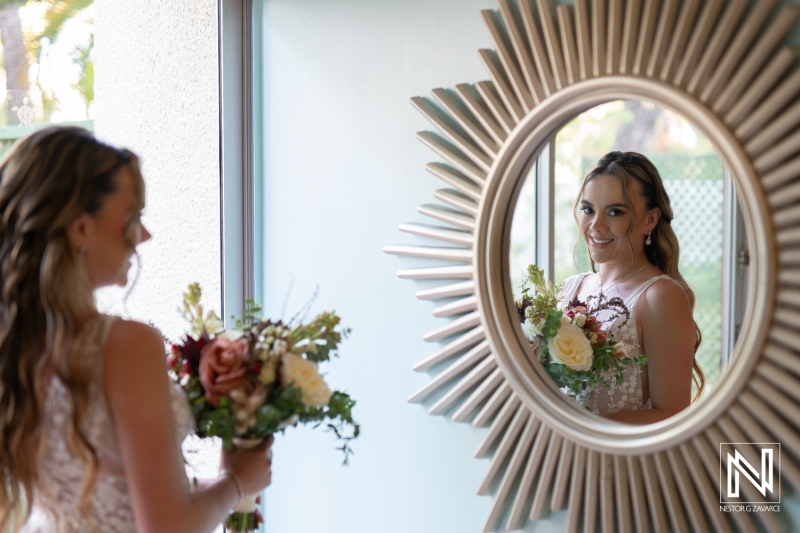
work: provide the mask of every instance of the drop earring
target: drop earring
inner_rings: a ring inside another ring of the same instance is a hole
[[[645,241],[645,245],[649,246],[650,245],[652,244],[651,233],[652,232],[648,232],[647,234],[647,238]]]

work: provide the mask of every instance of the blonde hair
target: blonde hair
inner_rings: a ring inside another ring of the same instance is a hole
[[[661,214],[650,235],[651,244],[644,247],[645,255],[648,261],[680,284],[688,297],[692,310],[694,310],[696,298],[694,293],[679,271],[679,243],[671,224],[673,217],[670,201],[659,172],[650,160],[641,153],[613,151],[604,155],[586,174],[575,204],[576,212],[586,184],[596,177],[603,175],[612,175],[620,180],[624,200],[633,213],[634,221],[629,229],[629,243],[633,252],[630,234],[635,223],[635,213],[631,199],[631,189],[633,181],[639,183],[641,195],[644,199],[647,212],[659,207]],[[705,376],[696,358],[696,354],[703,337],[697,323],[693,320],[695,332],[693,371],[693,381],[696,387],[696,391],[692,401],[696,401],[701,395],[705,385]],[[596,265],[590,256],[592,270],[596,272]]]
[[[90,283],[79,252],[71,246],[67,233],[67,226],[82,213],[97,214],[107,196],[117,190],[116,175],[122,167],[130,168],[141,204],[144,193],[138,158],[130,151],[113,147],[97,140],[91,132],[75,127],[48,127],[35,132],[18,141],[0,164],[0,350],[0,468],[4,481],[0,486],[0,530],[7,528],[23,498],[28,502],[27,515],[33,502],[33,488],[39,476],[40,452],[41,448],[43,411],[50,380],[55,376],[65,385],[73,410],[67,436],[68,447],[88,466],[79,502],[80,512],[86,515],[97,473],[99,457],[81,428],[88,408],[92,369],[81,363],[79,357],[83,325],[96,314]]]

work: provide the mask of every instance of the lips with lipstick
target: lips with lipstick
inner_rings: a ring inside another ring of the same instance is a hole
[[[588,239],[593,246],[600,247],[604,246],[612,242],[614,240],[612,239],[606,239],[598,237],[590,236],[588,236]]]

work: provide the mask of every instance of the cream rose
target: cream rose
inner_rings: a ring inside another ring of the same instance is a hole
[[[548,346],[551,359],[556,363],[563,364],[574,370],[584,371],[590,369],[593,361],[593,351],[589,341],[580,328],[570,322],[568,318],[563,317],[556,336],[548,339]]]
[[[317,365],[297,355],[288,353],[283,356],[280,368],[282,383],[287,384],[292,383],[296,386],[301,389],[302,399],[303,403],[310,407],[322,407],[328,405],[331,396],[331,392],[324,380],[318,372]]]

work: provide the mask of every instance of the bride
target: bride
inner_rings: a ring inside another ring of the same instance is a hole
[[[702,336],[692,316],[695,296],[678,270],[679,250],[678,242],[670,223],[673,218],[668,196],[656,167],[643,154],[615,151],[604,155],[586,175],[576,205],[576,219],[590,256],[593,271],[565,279],[560,299],[562,309],[575,298],[585,303],[603,324],[610,338],[622,346],[622,356],[646,355],[647,366],[630,365],[626,367],[621,384],[610,379],[581,397],[581,403],[595,413],[616,421],[637,424],[647,424],[665,419],[684,409],[700,396],[705,382],[703,372],[694,357]],[[692,398],[693,380],[697,390]]]
[[[20,140],[0,165],[0,468],[4,481],[0,486],[0,531],[21,527],[23,532],[115,531],[120,532],[213,531],[245,495],[257,493],[271,483],[270,441],[251,451],[222,451],[220,477],[199,484],[188,482],[179,444],[191,429],[192,417],[188,401],[168,380],[162,335],[147,325],[97,313],[92,292],[101,286],[125,285],[135,247],[152,236],[139,220],[144,203],[144,186],[135,154],[102,143],[86,130],[64,126],[41,129]]]

